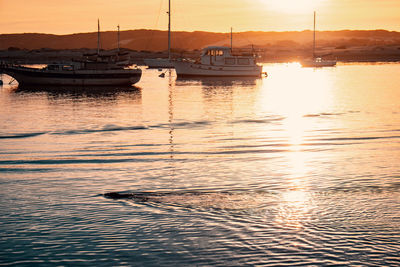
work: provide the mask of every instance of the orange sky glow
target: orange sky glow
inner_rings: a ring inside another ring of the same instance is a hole
[[[400,0],[217,0],[172,0],[172,23],[173,30],[182,31],[201,31],[228,32],[232,26],[235,31],[299,31],[312,28],[313,21],[312,16],[313,9],[317,11],[317,30],[326,30],[360,29],[365,30],[382,29],[400,31]],[[167,10],[168,0],[56,0],[36,0],[32,1],[22,0],[2,0],[0,4],[0,33],[20,33],[29,32],[63,34],[97,31],[97,19],[100,18],[102,31],[116,30],[117,25],[121,25],[121,30],[142,29],[158,29],[165,30],[167,26]]]

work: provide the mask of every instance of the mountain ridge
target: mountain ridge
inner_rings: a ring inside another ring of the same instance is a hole
[[[39,33],[27,33],[5,34],[0,34],[0,49],[5,50],[11,48],[24,49],[31,50],[44,48],[53,49],[72,49],[93,48],[97,48],[97,32],[90,32],[86,33],[77,33],[62,35]],[[321,46],[360,46],[375,45],[400,45],[400,32],[384,30],[341,30],[339,31],[317,31],[317,44]],[[279,45],[283,47],[292,45],[297,46],[309,46],[312,42],[312,31],[308,30],[302,31],[289,31],[285,32],[269,31],[250,31],[233,33],[233,40],[234,46],[239,47],[247,46],[266,47]],[[120,31],[120,43],[121,47],[139,51],[143,50],[155,52],[164,51],[167,49],[167,41],[168,35],[167,31],[157,30],[139,29],[135,30]],[[187,51],[198,50],[209,45],[230,45],[230,33],[224,33],[200,31],[186,32],[188,31],[178,31],[172,33],[172,49],[180,51]],[[101,40],[102,48],[107,50],[112,49],[117,47],[117,31],[105,31],[101,33]]]

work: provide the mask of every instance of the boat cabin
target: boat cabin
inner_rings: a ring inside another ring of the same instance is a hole
[[[201,55],[201,64],[206,65],[212,65],[231,66],[235,65],[237,66],[256,65],[255,58],[251,56],[237,56],[233,55],[230,47],[210,46],[211,47],[206,47],[203,51]]]
[[[124,67],[117,66],[119,65],[113,62],[103,61],[91,61],[85,60],[87,61],[75,61],[68,63],[55,63],[49,64],[44,68],[45,70],[56,71],[66,71],[83,70],[81,69],[88,70],[101,70],[120,69]]]
[[[48,64],[44,69],[52,71],[70,71],[74,70],[75,66],[71,64],[65,64],[51,63],[53,64]]]

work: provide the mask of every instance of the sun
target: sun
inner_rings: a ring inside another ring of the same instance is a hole
[[[267,8],[278,12],[291,13],[302,13],[311,12],[317,9],[325,0],[259,0],[262,1],[266,7]]]

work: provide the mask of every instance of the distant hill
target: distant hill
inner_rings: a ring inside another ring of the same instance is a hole
[[[97,48],[97,32],[90,33],[81,33],[66,35],[58,35],[34,33],[12,34],[4,34],[0,35],[0,50],[13,49],[24,49],[31,50],[44,48],[55,49],[70,49],[93,48]],[[317,32],[317,42],[319,46],[344,47],[359,46],[400,45],[400,32],[381,30],[365,31],[343,30],[341,31],[331,31]],[[267,48],[273,46],[286,47],[288,48],[293,47],[310,46],[312,42],[312,31],[304,31],[298,32],[295,31],[291,32],[246,32],[234,33],[233,38],[234,47],[242,47],[252,45],[259,47]],[[165,51],[167,48],[167,32],[155,30],[130,30],[120,32],[120,40],[121,47],[139,51],[143,50],[148,51]],[[200,49],[209,45],[230,45],[230,33],[224,33],[202,32],[196,31],[194,32],[173,32],[172,37],[172,49],[179,51],[183,50],[190,51]],[[101,41],[103,49],[112,49],[117,47],[117,35],[116,31],[101,32]]]

